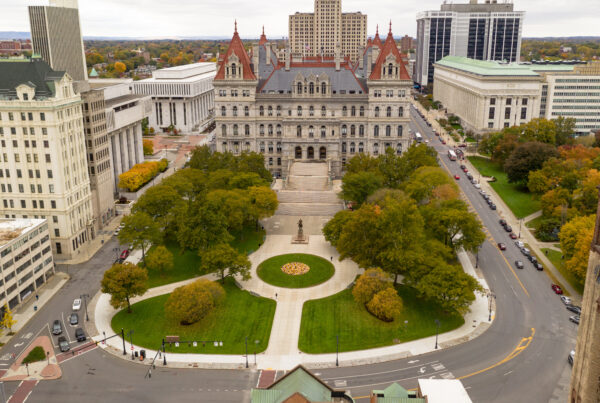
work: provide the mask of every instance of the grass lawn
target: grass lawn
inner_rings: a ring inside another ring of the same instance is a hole
[[[289,288],[300,288],[313,286],[322,283],[332,277],[335,270],[333,265],[325,259],[314,255],[304,254],[286,254],[272,257],[264,261],[258,266],[257,271],[258,276],[264,281],[272,285]],[[292,262],[299,262],[304,263],[311,268],[307,273],[300,275],[291,275],[284,272],[280,269],[283,265]]]
[[[413,288],[401,285],[397,287],[399,294],[403,300],[403,310],[400,318],[390,323],[383,322],[376,318],[367,311],[365,307],[355,302],[350,289],[322,299],[307,301],[304,305],[299,340],[299,349],[304,352],[313,354],[322,353],[331,353],[336,351],[336,335],[339,335],[339,351],[352,351],[386,346],[430,336],[436,333],[435,318],[441,321],[440,333],[446,332],[459,327],[464,323],[464,319],[457,313],[446,314],[438,305],[426,300],[417,299],[416,292]]]
[[[523,218],[539,210],[540,206],[539,201],[533,199],[531,193],[525,188],[509,182],[506,174],[502,169],[499,164],[495,163],[488,159],[470,155],[469,160],[483,176],[489,177],[493,176],[498,180],[490,183],[493,188],[508,206],[517,218]]]
[[[148,282],[149,288],[153,288],[162,285],[184,280],[205,274],[199,270],[200,264],[200,258],[196,252],[188,249],[183,254],[177,242],[168,241],[165,245],[169,251],[173,254],[174,265],[174,269],[164,274],[157,271],[148,270]],[[261,229],[257,231],[253,227],[247,228],[238,233],[232,234],[235,238],[231,243],[238,251],[249,253],[257,249],[259,242],[263,242],[265,231]]]
[[[579,281],[575,276],[564,268],[563,263],[564,262],[561,258],[562,252],[551,249],[545,249],[541,249],[544,253],[548,252],[546,253],[548,258],[562,275],[569,284],[579,293],[583,295],[584,288],[584,284]]]
[[[526,222],[526,226],[529,228],[531,228],[537,230],[541,222],[544,218],[543,216],[540,216],[538,217]]]
[[[29,353],[24,359],[21,364],[31,363],[46,360],[46,354],[44,350],[41,346],[36,346],[38,347],[33,348]]]
[[[275,301],[260,297],[255,297],[248,292],[239,289],[229,278],[224,285],[227,295],[224,303],[199,322],[188,326],[182,326],[176,321],[165,316],[164,305],[168,298],[169,294],[148,299],[132,305],[132,313],[128,314],[125,308],[113,317],[111,325],[115,333],[120,333],[122,327],[126,334],[133,329],[133,344],[152,349],[158,349],[163,338],[168,335],[178,335],[182,341],[223,341],[223,347],[216,347],[209,342],[204,347],[200,342],[197,348],[181,343],[179,347],[166,345],[167,351],[182,353],[235,354],[245,354],[245,337],[248,337],[248,353],[258,353],[264,351],[267,347],[276,305]]]

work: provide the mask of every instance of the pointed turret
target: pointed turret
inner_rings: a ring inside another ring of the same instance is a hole
[[[262,35],[260,37],[259,41],[259,45],[263,45],[267,43],[268,41],[266,35],[265,36],[264,25],[262,28]]]
[[[369,77],[370,80],[377,80],[382,79],[382,70],[384,65],[391,60],[395,62],[396,66],[399,70],[396,75],[398,79],[405,80],[410,80],[410,76],[406,68],[406,64],[401,55],[394,40],[390,20],[390,27],[388,35],[385,42],[382,47],[381,51],[380,51],[372,71]]]
[[[214,80],[222,80],[231,78],[249,80],[256,80],[256,76],[252,70],[250,60],[239,35],[237,29],[237,19],[234,26],[234,33],[222,62],[216,75]]]

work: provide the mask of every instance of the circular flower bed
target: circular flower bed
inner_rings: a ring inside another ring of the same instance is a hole
[[[307,273],[310,269],[310,267],[306,264],[299,262],[291,262],[284,264],[281,268],[281,270],[285,273],[291,275],[301,275]]]

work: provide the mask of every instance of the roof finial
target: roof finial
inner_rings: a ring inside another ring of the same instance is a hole
[[[376,35],[378,35],[378,23],[376,26]]]
[[[389,34],[392,34],[392,22],[390,19],[389,26]]]
[[[262,29],[262,35],[265,35],[264,26],[263,24]]]
[[[236,19],[234,24],[235,28],[234,29],[234,33],[237,33],[237,19]]]

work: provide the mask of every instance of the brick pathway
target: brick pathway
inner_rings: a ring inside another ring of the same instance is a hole
[[[31,393],[38,382],[37,380],[23,380],[13,395],[9,398],[8,403],[24,403]]]
[[[269,386],[274,382],[276,375],[277,371],[271,370],[262,370],[259,376],[258,385],[257,383],[257,388],[265,388]]]

